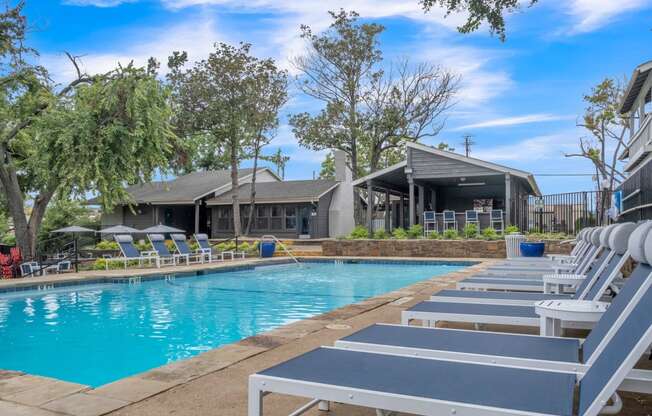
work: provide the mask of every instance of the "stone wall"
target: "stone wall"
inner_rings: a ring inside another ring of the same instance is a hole
[[[330,256],[375,257],[431,257],[454,258],[506,258],[505,240],[492,241],[476,240],[327,240],[322,242],[323,255]],[[546,241],[546,254],[568,254],[573,246],[568,244],[560,245],[560,241]]]

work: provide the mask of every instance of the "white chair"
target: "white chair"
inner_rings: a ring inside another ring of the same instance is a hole
[[[490,215],[490,226],[494,229],[500,233],[504,233],[504,225],[503,210],[497,209],[496,210],[492,209]]]
[[[424,211],[423,216],[423,221],[424,235],[427,236],[433,232],[438,232],[437,225],[436,216],[434,211]]]
[[[443,229],[444,231],[450,229],[452,224],[453,229],[458,230],[458,225],[457,223],[455,211],[448,210],[444,210],[443,213]]]
[[[479,231],[479,223],[478,212],[474,210],[466,210],[465,213],[465,224],[475,224]]]

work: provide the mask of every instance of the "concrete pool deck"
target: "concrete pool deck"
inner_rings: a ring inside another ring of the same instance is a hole
[[[436,277],[310,318],[287,325],[196,356],[192,358],[176,362],[94,389],[71,383],[9,371],[0,371],[0,415],[71,416],[97,416],[107,414],[114,416],[141,415],[145,416],[174,415],[246,415],[247,397],[247,380],[249,375],[322,345],[332,345],[336,340],[376,322],[399,323],[401,311],[428,297],[436,291],[452,286],[459,280],[487,267],[492,261],[474,259],[480,263],[464,269]],[[265,401],[266,415],[287,415],[307,400],[271,394]],[[627,394],[623,398],[625,406],[621,414],[637,416],[648,415],[652,412],[652,396]],[[373,410],[334,404],[330,414],[338,416],[376,415]],[[66,275],[65,279],[91,280],[108,274],[92,272],[76,276]],[[239,265],[259,265],[263,260],[253,259],[235,262]],[[396,260],[423,260],[468,261],[473,259],[408,259],[396,258]],[[217,264],[190,266],[197,270],[215,268]],[[189,271],[189,267],[165,268],[166,272]],[[50,276],[25,280],[48,279],[38,283],[51,284]],[[307,415],[325,414],[314,409]],[[119,270],[114,276],[125,276],[124,270]],[[145,274],[140,270],[130,275],[136,276]],[[532,333],[532,329],[512,328]],[[152,270],[148,273],[158,274],[161,270]],[[235,264],[228,262],[218,268]],[[368,258],[381,261],[388,258]]]

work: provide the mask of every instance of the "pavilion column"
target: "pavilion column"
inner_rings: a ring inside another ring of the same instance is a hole
[[[512,200],[511,189],[511,177],[509,173],[506,173],[505,176],[505,226],[511,225],[511,205]]]
[[[390,194],[386,189],[385,194],[385,230],[388,232],[392,231],[391,230],[391,216],[390,207],[391,207]]]
[[[196,200],[198,201],[195,201],[195,208],[194,227],[194,233],[197,234],[199,233],[200,213],[200,200]]]
[[[405,227],[405,223],[404,219],[405,217],[404,212],[405,198],[403,194],[402,193],[400,197],[399,214],[399,227],[403,228]]]
[[[368,180],[366,184],[367,184],[367,189],[368,193],[367,198],[367,220],[368,230],[370,237],[373,233],[373,219],[374,201],[374,197],[373,184],[371,180]]]
[[[432,188],[430,189],[430,193],[431,199],[430,197],[430,202],[432,209],[432,211],[437,211],[437,201],[436,188]]]
[[[417,186],[419,195],[418,196],[418,221],[416,221],[420,224],[423,224],[423,215],[425,208],[425,190],[424,186],[420,185]]]
[[[415,225],[415,187],[412,175],[408,175],[409,195],[409,227]]]
[[[159,223],[159,208],[156,204],[152,206],[153,210],[153,214],[154,218],[153,221],[154,225],[158,225]]]

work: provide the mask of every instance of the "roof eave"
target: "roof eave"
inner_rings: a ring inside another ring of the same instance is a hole
[[[630,79],[627,87],[624,92],[622,101],[618,111],[620,114],[624,114],[628,113],[631,109],[631,104],[627,107],[625,107],[628,102],[630,102],[629,98],[634,93],[637,97],[641,90],[634,92],[632,90],[636,84],[639,75],[644,72],[652,69],[652,60],[639,65],[635,68]]]

